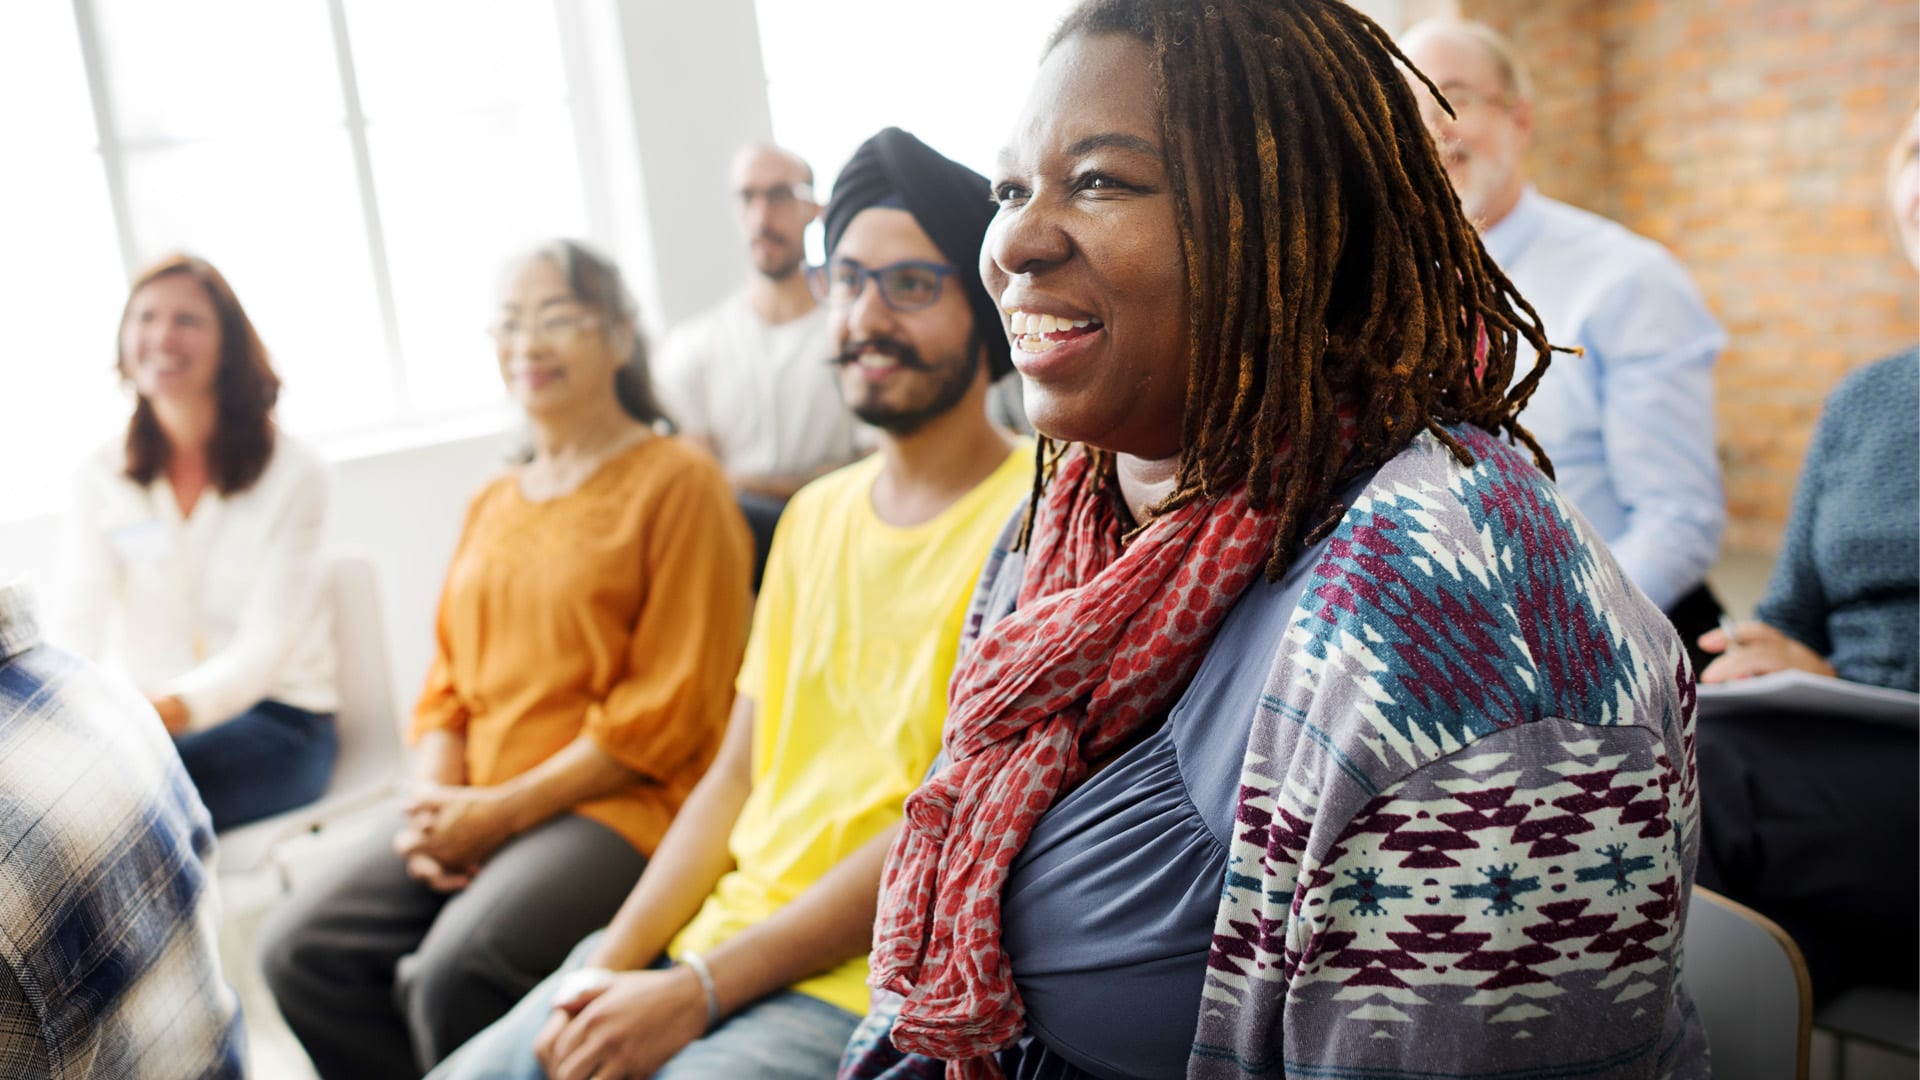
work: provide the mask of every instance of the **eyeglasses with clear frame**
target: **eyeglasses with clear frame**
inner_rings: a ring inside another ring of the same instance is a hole
[[[498,347],[510,347],[524,336],[529,344],[541,342],[559,347],[571,345],[582,334],[600,322],[598,316],[585,313],[551,314],[527,323],[511,317],[501,319],[487,328],[487,334]]]
[[[1516,102],[1515,96],[1505,92],[1485,91],[1461,84],[1453,83],[1439,87],[1455,114],[1451,117],[1424,87],[1416,87],[1416,97],[1423,121],[1431,128],[1463,119],[1471,113],[1511,108]]]
[[[815,200],[812,185],[804,183],[776,184],[763,188],[744,187],[736,191],[735,195],[742,207],[750,207],[755,200],[764,199],[770,210],[782,210],[800,203],[811,203]]]
[[[874,281],[886,306],[897,314],[923,310],[939,301],[947,278],[959,271],[954,265],[920,260],[905,260],[869,269],[851,258],[836,257],[823,266],[807,268],[808,281],[817,300],[834,307],[851,306],[864,291],[868,280]]]

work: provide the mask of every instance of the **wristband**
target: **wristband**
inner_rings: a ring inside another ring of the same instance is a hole
[[[556,1009],[566,1007],[583,994],[604,989],[614,981],[616,972],[602,967],[588,967],[573,970],[564,974],[556,982],[552,999]]]
[[[721,1010],[715,985],[709,968],[705,960],[698,952],[684,951],[679,958],[680,964],[692,970],[701,984],[705,995],[707,1007],[707,1021],[706,1030],[710,1032],[719,1023]]]

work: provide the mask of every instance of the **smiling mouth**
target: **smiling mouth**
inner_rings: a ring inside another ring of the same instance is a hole
[[[1039,354],[1048,352],[1068,342],[1101,330],[1105,326],[1097,319],[1072,319],[1046,314],[1038,315],[1016,310],[1010,316],[1010,329],[1015,347],[1025,354]]]

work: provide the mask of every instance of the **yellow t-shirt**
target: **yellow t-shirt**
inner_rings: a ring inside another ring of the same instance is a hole
[[[669,951],[704,951],[774,914],[857,849],[901,819],[904,798],[917,787],[939,750],[948,689],[967,603],[993,541],[1031,488],[1032,447],[1023,444],[983,483],[929,522],[910,528],[894,528],[877,519],[869,495],[883,463],[877,454],[822,478],[796,494],[779,521],[736,690],[757,703],[751,764],[753,788],[728,839],[734,865]],[[858,1015],[868,1011],[867,958],[864,954],[792,987]]]

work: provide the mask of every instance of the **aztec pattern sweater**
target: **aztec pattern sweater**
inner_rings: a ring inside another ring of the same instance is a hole
[[[1692,674],[1677,636],[1659,610],[1629,582],[1594,531],[1531,463],[1486,432],[1449,428],[1478,460],[1468,469],[1425,433],[1374,475],[1333,532],[1271,667],[1246,747],[1237,814],[1188,1077],[1438,1078],[1707,1077],[1706,1039],[1680,980],[1681,940],[1699,843]],[[939,1064],[899,1054],[886,1040],[889,1002],[881,995],[850,1047],[841,1077],[935,1077]]]
[[[1658,609],[1629,583],[1598,537],[1529,461],[1478,429],[1452,429],[1478,460],[1465,469],[1425,434],[1380,470],[1339,524],[1274,666],[1247,748],[1234,841],[1189,1076],[1653,1077],[1706,1075],[1705,1039],[1680,980],[1681,940],[1698,847],[1692,677],[1679,640]]]

